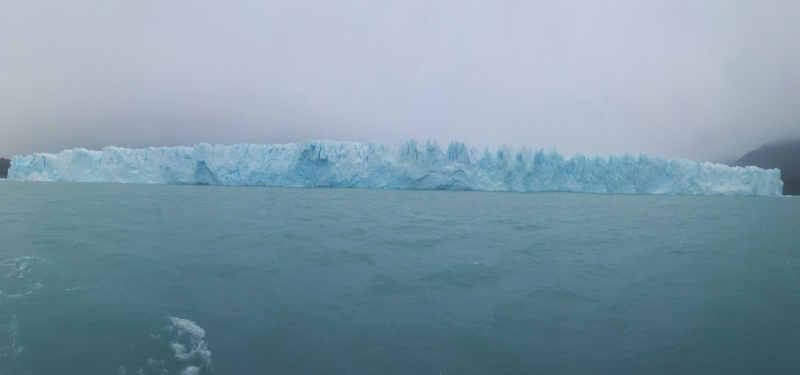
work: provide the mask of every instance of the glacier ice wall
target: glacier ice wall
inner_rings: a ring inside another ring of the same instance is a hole
[[[56,154],[36,153],[26,157],[13,157],[8,177],[12,180],[64,181],[163,184],[189,184],[306,187],[343,187],[397,189],[442,189],[531,192],[553,191],[620,194],[758,195],[781,195],[783,186],[779,170],[766,170],[754,167],[745,168],[642,155],[636,156],[587,157],[579,155],[567,159],[554,151],[532,151],[526,148],[516,151],[507,146],[481,152],[458,142],[451,143],[444,151],[436,142],[419,143],[414,141],[405,142],[400,148],[377,142],[363,143],[309,140],[295,144],[279,144],[267,145],[239,144],[230,146],[201,144],[191,147],[172,147],[137,149],[107,147],[100,151],[81,149],[66,150]]]

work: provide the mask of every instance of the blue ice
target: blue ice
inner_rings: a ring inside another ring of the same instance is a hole
[[[107,147],[100,151],[81,149],[66,150],[57,154],[35,153],[29,156],[13,158],[8,178],[12,180],[101,182],[153,184],[196,184],[238,186],[338,187],[393,189],[425,189],[542,192],[550,191],[619,194],[754,195],[781,195],[783,186],[778,169],[766,170],[755,167],[730,167],[725,165],[646,155],[633,156],[587,157],[580,155],[566,158],[554,151],[514,150],[508,146],[480,151],[455,141],[444,150],[434,141],[423,144],[412,140],[397,147],[378,142],[364,143],[309,140],[294,144],[257,145],[253,144],[219,145],[199,144],[192,147],[170,147],[139,149]]]

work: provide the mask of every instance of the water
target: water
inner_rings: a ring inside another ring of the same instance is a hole
[[[1,181],[0,194],[0,374],[660,374],[784,374],[800,372],[800,198],[633,196],[337,189],[301,189],[17,182]]]

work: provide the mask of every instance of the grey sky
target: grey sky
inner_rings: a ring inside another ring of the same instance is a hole
[[[308,138],[361,141],[379,140],[397,145],[408,139],[460,140],[477,147],[502,145],[554,148],[565,154],[646,153],[714,161],[734,159],[767,141],[800,135],[800,2],[674,1],[397,1],[145,1],[141,0],[81,1],[8,0],[0,2],[0,156],[58,151],[75,147],[98,149],[108,145],[137,147],[173,145],[294,142]]]

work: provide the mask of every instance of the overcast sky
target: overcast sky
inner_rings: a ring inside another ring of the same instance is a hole
[[[562,1],[284,1],[148,1],[144,0],[70,1],[0,0],[0,157],[78,147],[97,149],[110,145],[134,147],[210,144],[295,142],[310,138],[398,144],[410,139],[437,139],[441,145],[457,140],[479,148],[507,143],[515,147],[554,148],[565,155],[643,153],[717,161],[732,160],[768,141],[800,136],[800,1]]]

